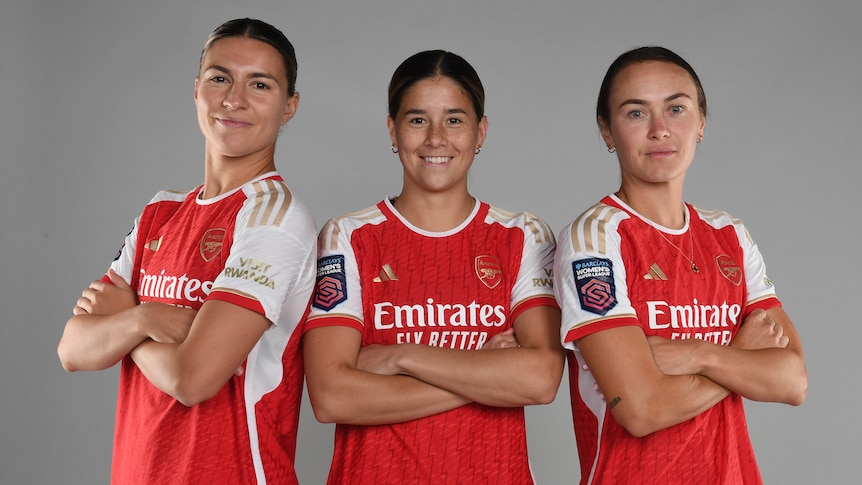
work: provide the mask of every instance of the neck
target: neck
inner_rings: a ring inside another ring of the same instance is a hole
[[[678,188],[666,184],[659,186],[651,187],[647,190],[627,184],[625,180],[616,194],[619,198],[642,216],[662,226],[673,229],[681,229],[685,224],[685,208],[682,198],[682,186],[680,183]]]
[[[208,149],[205,160],[205,180],[202,198],[207,199],[220,195],[235,189],[261,175],[276,170],[273,158],[273,152],[270,150],[242,157],[230,157],[212,154]]]
[[[393,204],[400,214],[412,224],[421,229],[431,232],[444,232],[452,229],[464,222],[473,210],[476,203],[475,199],[466,192],[461,195],[455,196],[448,194],[440,194],[417,196],[403,193],[396,198]]]

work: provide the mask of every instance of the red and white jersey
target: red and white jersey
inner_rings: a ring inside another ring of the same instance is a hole
[[[272,323],[245,360],[241,377],[234,375],[213,398],[188,408],[151,384],[128,355],[123,359],[120,376],[112,472],[112,484],[218,483],[222,484],[297,483],[293,463],[303,375],[300,347],[301,327],[314,289],[316,227],[309,210],[298,198],[292,197],[280,176],[272,171],[233,191],[205,201],[198,198],[202,188],[182,193],[164,191],[157,194],[145,208],[111,267],[137,290],[140,303],[156,302],[199,309],[207,299],[223,300],[263,314]]]
[[[639,325],[646,335],[677,339],[696,338],[727,346],[746,316],[757,307],[766,309],[780,305],[766,272],[761,253],[740,221],[721,211],[705,211],[686,204],[686,225],[678,231],[655,225],[612,194],[588,210],[561,232],[554,267],[555,290],[562,309],[562,342],[569,351],[569,369],[572,410],[583,484],[653,483],[670,484],[714,483],[762,483],[749,437],[741,396],[734,393],[695,418],[641,438],[633,437],[613,419],[577,346],[578,338],[616,326]]]
[[[478,349],[494,335],[511,328],[516,317],[529,308],[544,305],[556,307],[552,286],[554,235],[546,224],[530,214],[508,212],[478,201],[467,221],[449,232],[431,233],[413,226],[396,211],[388,199],[368,209],[330,220],[319,235],[318,283],[306,330],[326,326],[347,326],[362,332],[362,345],[412,343],[459,349]],[[533,484],[528,458],[523,408],[497,408],[474,403],[443,413],[403,423],[374,426],[337,425],[329,484],[429,484],[464,483]]]

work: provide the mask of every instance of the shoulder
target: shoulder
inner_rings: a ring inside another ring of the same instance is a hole
[[[488,204],[488,210],[484,221],[489,224],[498,224],[507,228],[518,228],[523,230],[526,234],[534,237],[537,242],[555,242],[554,234],[549,225],[542,219],[527,211],[516,212],[504,209],[493,205]]]
[[[320,241],[325,247],[327,241],[336,242],[341,236],[349,237],[352,232],[364,226],[371,225],[378,225],[386,221],[387,217],[381,210],[377,204],[369,207],[343,215],[329,219],[324,225],[320,232]]]
[[[702,221],[714,229],[719,230],[731,227],[739,234],[740,238],[744,238],[753,244],[753,241],[742,220],[723,210],[713,210],[705,209],[689,204],[695,215]]]
[[[248,228],[269,226],[283,229],[293,233],[309,231],[316,236],[316,226],[311,212],[302,200],[293,194],[283,180],[277,176],[273,176],[248,182],[240,188],[245,195],[243,207],[247,217],[246,224]]]
[[[176,190],[165,189],[158,192],[151,198],[147,205],[153,205],[160,204],[181,203],[186,200],[189,196],[198,191],[200,187],[192,189]]]
[[[631,217],[628,213],[621,209],[603,202],[598,202],[584,211],[560,232],[559,244],[571,247],[576,252],[603,252],[598,249],[606,247],[606,239],[618,233],[620,224]]]

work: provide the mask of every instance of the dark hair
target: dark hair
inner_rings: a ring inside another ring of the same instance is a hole
[[[646,46],[633,49],[620,55],[610,66],[602,82],[598,98],[596,111],[597,121],[601,127],[602,122],[609,123],[610,115],[610,93],[614,80],[622,70],[632,64],[650,61],[658,61],[671,63],[680,67],[689,73],[696,87],[699,108],[705,117],[707,110],[705,94],[699,78],[689,63],[675,53],[663,47],[657,46]]]
[[[484,107],[485,95],[483,86],[477,72],[467,61],[457,54],[441,50],[430,50],[417,53],[408,58],[400,64],[393,74],[388,89],[388,97],[389,115],[394,120],[398,112],[405,93],[418,82],[427,79],[442,76],[452,79],[465,91],[471,100],[479,121],[484,115]]]
[[[282,57],[288,78],[288,95],[292,96],[296,93],[297,63],[294,48],[292,44],[280,30],[269,24],[257,19],[245,18],[230,20],[217,27],[209,36],[201,53],[200,66],[202,68],[204,57],[213,44],[219,40],[230,37],[243,37],[263,42],[275,48]]]

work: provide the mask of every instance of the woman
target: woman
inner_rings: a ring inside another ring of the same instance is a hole
[[[574,423],[581,463],[582,483],[762,483],[746,428],[742,398],[800,405],[806,396],[807,378],[800,339],[768,279],[761,254],[740,221],[723,212],[702,210],[682,201],[683,181],[705,128],[706,101],[700,81],[688,62],[662,47],[644,47],[622,54],[610,67],[602,83],[597,106],[597,122],[609,152],[617,154],[622,178],[620,189],[586,211],[561,233],[555,261],[555,286],[563,313],[562,340],[568,350]]]
[[[280,130],[295,114],[300,98],[295,89],[296,61],[293,46],[279,30],[259,20],[239,19],[224,23],[211,34],[203,50],[194,95],[200,128],[206,140],[204,184],[188,192],[160,191],[144,209],[107,274],[86,288],[67,324],[57,352],[68,371],[105,369],[122,360],[112,471],[112,483],[297,483],[293,465],[302,375],[298,325],[303,320],[313,290],[316,228],[307,206],[293,196],[274,168],[274,150]]]
[[[488,123],[484,113],[484,90],[476,72],[463,58],[445,51],[425,51],[408,58],[396,69],[389,86],[389,116],[387,120],[393,150],[403,166],[403,186],[400,194],[361,211],[330,220],[319,235],[318,281],[311,314],[306,324],[304,349],[310,400],[319,421],[338,423],[329,483],[376,484],[533,483],[527,456],[523,405],[552,402],[562,376],[563,352],[558,340],[559,314],[550,283],[555,238],[545,223],[526,212],[512,213],[473,199],[467,188],[468,170],[485,139]]]

